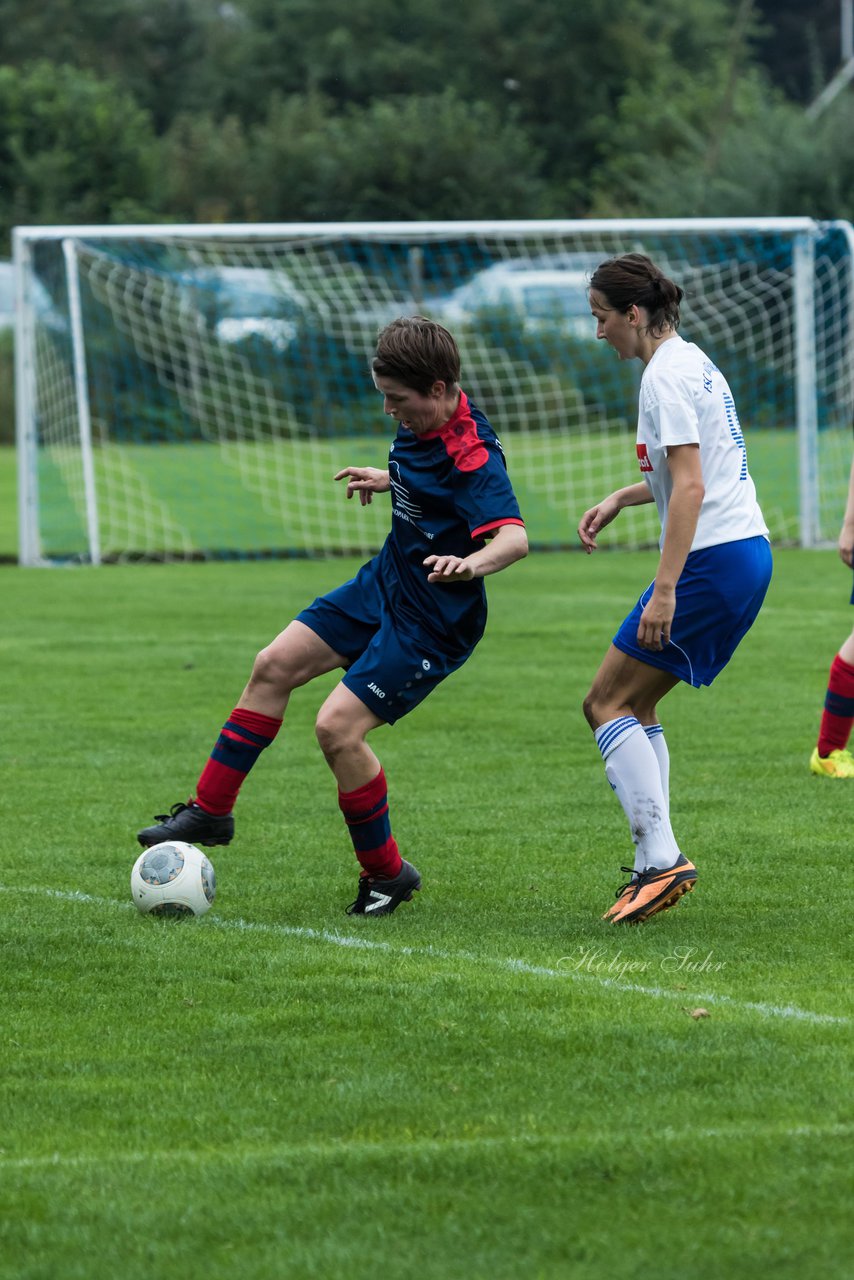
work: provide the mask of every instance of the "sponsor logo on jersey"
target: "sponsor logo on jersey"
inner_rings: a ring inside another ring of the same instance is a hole
[[[417,503],[412,500],[410,493],[406,486],[402,483],[400,471],[400,464],[390,459],[389,468],[389,477],[393,500],[393,513],[412,523],[418,523],[423,517],[423,510]]]
[[[654,468],[648,454],[646,443],[638,443],[636,446],[637,455],[641,472],[653,472]]]

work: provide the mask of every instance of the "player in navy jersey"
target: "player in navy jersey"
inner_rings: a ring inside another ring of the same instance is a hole
[[[380,916],[390,913],[422,885],[418,870],[402,858],[391,830],[385,774],[366,737],[379,725],[392,724],[415,708],[442,680],[465,663],[484,632],[487,611],[483,579],[527,555],[527,535],[508,476],[502,447],[486,418],[460,388],[460,353],[450,332],[422,316],[393,321],[380,333],[371,371],[386,413],[399,423],[386,469],[347,466],[334,477],[365,506],[378,494],[391,493],[391,530],[380,552],[349,581],[306,607],[256,658],[248,684],[222,730],[189,802],[177,804],[136,837],[144,847],[174,838],[208,846],[230,843],[234,830],[232,810],[246,774],[280,729],[291,692],[318,676],[341,667],[346,674],[321,706],[316,723],[317,739],[338,784],[338,800],[361,868],[358,892],[349,913]]]
[[[632,253],[603,262],[592,275],[589,298],[599,337],[609,342],[621,359],[639,358],[645,366],[640,388],[637,451],[642,480],[612,493],[583,514],[577,531],[588,554],[597,548],[597,534],[625,508],[655,501],[661,522],[660,557],[656,576],[615,634],[583,705],[605,764],[606,776],[626,812],[635,849],[634,866],[621,868],[629,877],[604,917],[614,923],[639,923],[675,904],[696,883],[697,868],[680,850],[671,828],[669,802],[669,755],[657,709],[658,702],[681,681],[697,687],[714,681],[757,616],[769,585],[772,565],[767,530],[748,469],[745,445],[732,395],[724,376],[700,349],[677,335],[682,290],[642,254]]]
[[[835,656],[831,665],[817,742],[810,759],[810,770],[815,775],[837,778],[854,778],[854,756],[848,747],[854,721],[854,630]],[[854,567],[854,463],[853,459],[849,480],[848,499],[838,542],[839,557],[850,568]],[[854,605],[854,589],[850,601]]]

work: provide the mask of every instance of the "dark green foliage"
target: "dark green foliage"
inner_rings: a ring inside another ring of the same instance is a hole
[[[154,134],[148,117],[125,87],[72,67],[43,61],[19,69],[0,65],[0,224],[6,232],[16,223],[63,223],[140,221],[156,208]]]
[[[468,102],[450,89],[439,93],[379,98],[367,104],[341,107],[320,94],[271,95],[264,119],[248,125],[232,114],[219,123],[211,114],[178,117],[163,141],[166,177],[162,192],[162,211],[168,216],[203,220],[312,221],[478,217],[527,217],[541,215],[545,206],[544,183],[538,173],[539,158],[524,127],[486,102]]]
[[[561,0],[476,0],[450,15],[433,0],[254,0],[211,6],[196,0],[62,0],[48,6],[0,0],[0,245],[16,223],[103,221],[234,221],[784,213],[850,218],[854,212],[848,91],[814,124],[774,84],[803,101],[833,73],[834,41],[819,13],[727,0],[604,0],[594,5],[568,5]],[[799,66],[791,45],[802,36]]]
[[[841,0],[814,0],[806,7],[801,0],[755,0],[761,20],[761,31],[755,45],[757,55],[777,84],[793,100],[805,103],[812,101],[832,77],[841,62]]]

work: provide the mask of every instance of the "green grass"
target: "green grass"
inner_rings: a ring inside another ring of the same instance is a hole
[[[0,445],[0,558],[7,559],[17,556],[18,546],[17,479],[16,474],[16,451],[12,447]]]
[[[483,1280],[723,1280],[849,1276],[850,1210],[842,1191],[850,1164],[850,982],[842,942],[848,935],[852,788],[807,774],[830,662],[847,628],[845,574],[833,553],[781,552],[763,616],[712,690],[677,689],[662,708],[672,756],[673,826],[701,873],[696,893],[640,930],[621,931],[600,921],[629,855],[628,832],[578,708],[613,629],[654,569],[653,555],[534,556],[491,582],[491,626],[475,657],[407,720],[372,737],[388,774],[395,834],[424,875],[424,892],[385,921],[351,920],[341,910],[354,894],[355,866],[330,777],[313,738],[313,715],[335,675],[294,694],[284,734],[261,759],[240,800],[234,845],[212,851],[220,890],[205,919],[178,923],[139,917],[128,896],[135,830],[188,792],[259,648],[314,594],[344,580],[349,562],[210,564],[40,571],[3,568],[2,666],[6,676],[0,889],[0,1277],[4,1280],[355,1278]]]

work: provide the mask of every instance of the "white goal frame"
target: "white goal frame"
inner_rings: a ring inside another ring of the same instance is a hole
[[[78,260],[81,242],[139,239],[238,239],[244,244],[284,238],[339,237],[426,242],[443,237],[504,235],[603,234],[624,238],[626,250],[643,235],[681,235],[718,237],[751,232],[776,234],[792,241],[793,253],[794,368],[798,472],[798,541],[804,548],[827,544],[820,531],[817,469],[820,390],[816,380],[815,282],[814,257],[816,240],[829,225],[839,229],[848,244],[847,322],[848,386],[854,386],[854,233],[849,223],[820,223],[809,218],[754,218],[565,220],[345,223],[16,227],[13,232],[13,256],[18,284],[15,352],[16,416],[19,510],[19,564],[28,567],[49,563],[42,551],[40,531],[36,383],[36,315],[28,285],[33,271],[33,247],[40,241],[60,242],[64,256],[75,406],[86,511],[87,561],[97,566],[104,559],[99,532],[99,508],[87,371],[87,339],[81,305]],[[749,419],[749,408],[740,405],[742,416]]]

